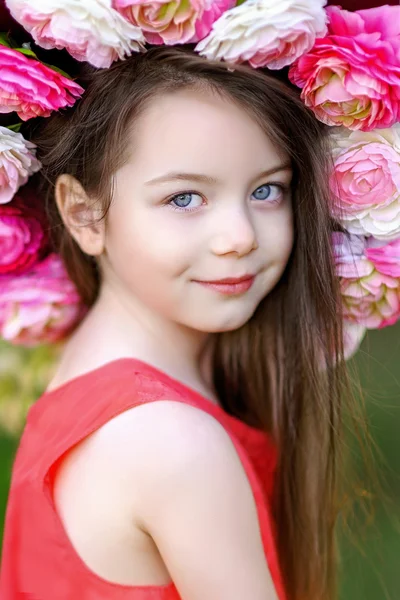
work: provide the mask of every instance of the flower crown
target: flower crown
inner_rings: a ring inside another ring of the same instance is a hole
[[[0,0],[0,16],[8,22],[7,32],[17,30],[25,36],[26,43],[15,44],[6,32],[0,35],[0,113],[15,113],[20,121],[49,116],[54,111],[73,105],[85,91],[65,73],[40,61],[31,48],[32,42],[43,49],[65,49],[76,61],[85,61],[98,68],[107,68],[116,60],[123,60],[132,53],[145,50],[146,44],[159,45],[195,44],[194,51],[207,58],[249,64],[254,68],[282,69],[289,66],[289,80],[301,89],[301,98],[319,120],[331,126],[334,167],[330,180],[332,214],[348,233],[334,232],[332,240],[344,306],[346,354],[351,356],[360,344],[366,330],[385,327],[400,319],[400,6],[383,6],[351,12],[336,6],[326,6],[326,0],[91,0],[4,0]],[[58,255],[51,251],[41,202],[29,189],[28,178],[42,168],[35,154],[35,146],[19,133],[20,122],[0,127],[0,335],[10,342],[27,346],[60,340],[68,334],[83,316],[85,308]]]

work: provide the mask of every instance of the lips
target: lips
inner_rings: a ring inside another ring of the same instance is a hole
[[[253,279],[255,275],[249,274],[241,277],[235,278],[228,278],[217,280],[208,281],[204,281],[201,283],[206,283],[218,285],[219,284],[236,284]]]
[[[248,275],[237,278],[227,278],[220,280],[205,282],[207,281],[198,281],[199,284],[204,287],[224,295],[238,295],[242,294],[246,292],[251,288],[253,284],[255,279],[255,275]]]

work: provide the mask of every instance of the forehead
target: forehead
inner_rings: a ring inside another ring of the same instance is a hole
[[[275,164],[286,157],[282,150],[273,144],[256,120],[243,108],[228,98],[211,91],[187,89],[171,93],[164,94],[151,100],[142,114],[135,122],[129,135],[129,155],[131,159],[141,164],[147,171],[161,162],[167,167],[175,168],[178,161],[181,169],[193,168],[194,161],[198,169],[204,169],[208,172],[213,169],[231,165],[236,167],[240,165],[254,169],[265,169],[266,164]]]

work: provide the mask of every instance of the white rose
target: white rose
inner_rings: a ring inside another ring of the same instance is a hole
[[[365,336],[367,330],[366,327],[361,324],[348,321],[344,321],[343,327],[344,343],[344,357],[346,361],[353,357],[358,350]]]
[[[35,145],[25,140],[23,136],[5,127],[0,126],[0,204],[9,203],[21,185],[26,183],[30,175],[40,170],[42,164],[35,158]]]
[[[6,4],[15,20],[31,33],[36,43],[46,49],[65,49],[77,60],[86,61],[99,68],[109,67],[114,60],[123,58],[130,55],[134,51],[139,51],[144,42],[144,37],[141,29],[126,21],[117,11],[112,8],[111,0],[34,0],[6,0]]]
[[[298,58],[310,50],[314,44],[317,37],[323,37],[327,30],[327,17],[324,8],[327,0],[247,0],[246,2],[227,11],[214,23],[211,33],[197,45],[196,51],[210,59],[222,59],[232,62],[249,62],[254,68],[261,67],[268,67],[272,69],[279,69],[292,63]]]

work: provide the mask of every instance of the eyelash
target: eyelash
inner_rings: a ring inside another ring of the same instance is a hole
[[[192,209],[188,208],[184,208],[178,207],[172,204],[175,199],[181,196],[189,194],[197,195],[203,197],[200,193],[194,190],[185,190],[168,198],[165,204],[169,206],[172,210],[183,213],[195,212],[201,208],[201,206]],[[275,187],[280,189],[282,195],[284,195],[290,190],[290,186],[279,183],[270,182],[260,185],[257,189],[264,186]],[[275,204],[272,201],[271,204]]]
[[[185,213],[198,211],[200,207],[192,208],[193,209],[179,207],[173,204],[173,201],[181,196],[187,195],[190,194],[197,195],[203,198],[202,194],[199,193],[193,190],[185,190],[169,198],[166,203],[173,210],[179,212],[183,212]]]

